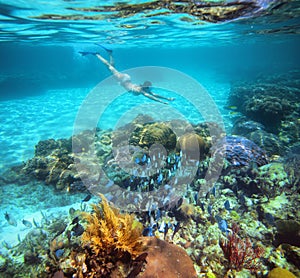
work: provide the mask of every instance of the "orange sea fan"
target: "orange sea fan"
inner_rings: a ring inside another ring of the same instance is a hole
[[[91,248],[96,256],[100,253],[110,256],[111,254],[120,258],[126,253],[129,253],[133,259],[142,252],[142,243],[141,239],[142,231],[142,225],[136,221],[134,215],[126,214],[121,214],[118,209],[111,207],[105,197],[101,194],[100,196],[102,200],[98,205],[93,205],[93,213],[83,213],[83,219],[87,222],[86,227],[81,239],[83,244]]]

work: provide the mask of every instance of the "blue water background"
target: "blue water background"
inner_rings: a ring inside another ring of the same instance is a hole
[[[107,54],[92,43],[72,43],[64,46],[60,44],[49,45],[41,44],[8,43],[2,42],[0,46],[0,58],[1,78],[6,80],[0,83],[1,131],[0,135],[2,144],[1,152],[1,171],[12,165],[15,165],[32,157],[34,150],[34,146],[38,141],[53,138],[65,138],[72,135],[75,118],[78,110],[84,99],[97,84],[110,76],[109,72],[103,64],[93,56],[81,56],[77,51],[100,51],[106,58]],[[179,48],[163,46],[162,48],[149,47],[143,48],[110,45],[114,53],[115,65],[120,71],[142,66],[160,66],[178,70],[197,80],[207,90],[218,106],[227,126],[230,121],[228,113],[224,108],[231,83],[240,80],[252,80],[261,75],[282,73],[299,68],[300,60],[298,53],[298,48],[300,39],[296,36],[271,37],[267,36],[265,41],[260,40],[256,43],[252,40],[225,44],[206,46],[199,43],[199,47]],[[103,124],[103,128],[111,128],[122,114],[133,106],[142,104],[147,100],[142,96],[134,97],[130,94],[126,94],[125,98],[115,105],[107,112],[112,117]],[[184,99],[179,98],[174,104],[176,109],[189,113],[191,109]],[[193,116],[193,120],[197,123],[197,116]],[[178,88],[180,92],[180,86],[186,84],[179,84]]]

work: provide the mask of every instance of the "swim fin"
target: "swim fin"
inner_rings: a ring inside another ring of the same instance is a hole
[[[91,55],[95,55],[99,53],[95,52],[91,52],[83,51],[79,51],[79,52],[82,56]]]
[[[104,50],[110,54],[112,53],[112,50],[107,48],[102,45],[98,43],[94,43],[97,45],[104,49]]]

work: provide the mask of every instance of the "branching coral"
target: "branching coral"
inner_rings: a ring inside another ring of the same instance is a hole
[[[264,252],[263,248],[259,247],[253,247],[253,246],[249,238],[247,238],[244,240],[238,236],[239,227],[235,222],[232,226],[232,231],[227,237],[227,241],[220,241],[220,245],[224,253],[225,258],[229,261],[228,269],[234,269],[238,271],[242,270],[243,268],[248,269],[252,272],[254,272],[258,269],[259,265],[258,259],[261,257]]]
[[[81,239],[86,255],[85,264],[88,272],[102,275],[108,275],[113,272],[116,267],[122,262],[128,265],[143,252],[141,237],[142,231],[142,225],[134,219],[134,215],[122,214],[117,209],[110,206],[104,196],[100,195],[102,200],[99,205],[93,205],[93,213],[84,213],[83,217],[87,224]]]

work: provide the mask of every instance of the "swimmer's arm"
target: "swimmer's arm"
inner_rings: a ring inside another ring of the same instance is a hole
[[[174,101],[175,99],[176,98],[171,98],[162,96],[154,93],[152,92],[148,93],[156,98],[165,99],[165,100]]]
[[[153,95],[150,94],[143,91],[139,92],[141,93],[146,97],[150,99],[164,104],[168,104],[168,103],[161,100]]]

